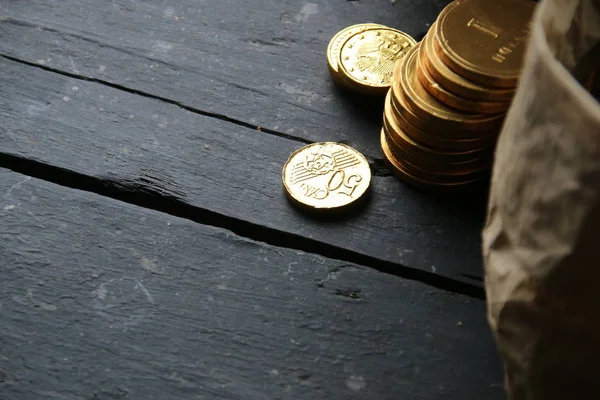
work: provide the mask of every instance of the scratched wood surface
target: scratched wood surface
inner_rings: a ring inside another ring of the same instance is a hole
[[[363,104],[341,95],[329,80],[324,51],[330,38],[339,30],[351,24],[371,21],[399,28],[416,37],[422,36],[448,0],[382,0],[358,1],[236,0],[209,1],[205,0],[153,1],[118,0],[101,2],[94,0],[28,0],[0,2],[0,14],[5,20],[0,26],[0,53],[40,65],[103,81],[173,101],[188,107],[308,140],[345,140],[369,156],[380,157],[378,135],[381,113],[368,113]]]
[[[494,347],[485,319],[483,302],[353,264],[246,239],[221,228],[210,227],[92,194],[59,186],[5,170],[0,171],[0,257],[2,277],[0,284],[0,396],[3,400],[42,399],[306,399],[501,399],[501,379]]]
[[[345,26],[365,21],[390,25],[420,38],[447,0],[306,1],[282,0],[215,1],[57,0],[0,1],[0,327],[0,399],[180,398],[281,399],[351,398],[372,399],[501,399],[501,374],[484,315],[480,237],[486,200],[485,185],[457,197],[427,195],[398,182],[383,166],[378,141],[383,104],[338,90],[329,78],[323,51],[332,35]],[[281,189],[281,167],[291,152],[313,141],[343,141],[367,155],[374,175],[369,201],[352,213],[330,217],[307,216],[289,205]]]
[[[208,212],[236,219],[230,223],[232,229],[243,229],[240,222],[281,232],[289,243],[307,246],[321,246],[337,255],[346,250],[369,258],[363,262],[377,266],[382,261],[390,263],[389,269],[415,269],[425,274],[448,277],[469,284],[480,285],[470,277],[480,277],[482,272],[479,239],[484,196],[450,202],[446,198],[424,195],[400,183],[392,176],[374,177],[371,198],[366,207],[346,217],[327,220],[305,217],[287,202],[282,190],[281,169],[289,154],[304,144],[286,138],[258,134],[247,128],[194,113],[155,99],[150,99],[93,82],[86,82],[0,58],[0,119],[0,161],[3,154],[37,161],[94,178],[99,184],[135,193],[147,193],[188,207],[191,215],[206,221]],[[256,229],[246,228],[250,233],[258,234]],[[13,163],[5,160],[6,167]]]

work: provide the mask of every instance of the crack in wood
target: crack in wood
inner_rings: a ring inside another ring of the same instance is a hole
[[[315,142],[298,136],[291,135],[267,128],[231,118],[225,115],[208,112],[192,107],[171,99],[134,89],[129,88],[125,86],[101,80],[96,78],[92,78],[77,74],[26,61],[7,55],[0,53],[0,57],[4,58],[11,61],[49,72],[69,77],[70,78],[102,85],[150,99],[161,101],[178,107],[186,111],[212,118],[271,135],[299,142],[307,145]],[[372,176],[379,177],[392,177],[392,174],[385,165],[383,159],[374,158],[365,155],[370,165]],[[348,141],[339,141],[348,145],[352,147],[352,143],[348,143]]]
[[[71,78],[103,85],[119,90],[144,97],[164,102],[181,108],[189,112],[231,123],[243,127],[255,130],[275,136],[303,143],[308,145],[315,142],[301,137],[287,134],[263,127],[251,124],[228,117],[224,115],[207,112],[191,107],[171,99],[159,96],[133,89],[120,85],[97,79],[83,76],[18,59],[4,54],[0,54],[1,57],[11,61],[65,76]],[[371,170],[372,176],[379,177],[391,177],[392,175],[385,165],[382,159],[378,159],[367,156]],[[351,143],[344,143],[351,146]]]
[[[381,177],[392,177],[393,175],[389,170],[385,164],[385,163],[383,159],[379,159],[371,158],[367,157],[370,167],[372,176]]]
[[[354,300],[358,300],[362,298],[363,294],[361,289],[336,289],[335,294],[339,296],[345,297]]]
[[[4,58],[11,61],[68,77],[74,79],[95,83],[147,98],[164,102],[178,107],[186,111],[212,118],[275,136],[311,145],[314,141],[281,132],[258,125],[251,124],[243,121],[232,118],[222,114],[208,112],[184,104],[175,100],[161,96],[156,95],[99,79],[84,76],[23,60],[4,54],[0,53],[0,57]]]
[[[39,162],[7,154],[0,153],[0,168],[5,168],[29,176],[74,189],[91,192],[137,206],[165,213],[177,217],[190,220],[200,224],[226,229],[240,236],[279,247],[294,249],[368,267],[392,275],[421,282],[440,289],[480,299],[485,299],[483,288],[430,272],[383,260],[295,234],[260,225],[187,204],[179,197],[176,190],[162,190],[151,192],[147,190],[140,191],[138,185],[133,182],[124,182],[108,177],[100,178],[92,177]]]

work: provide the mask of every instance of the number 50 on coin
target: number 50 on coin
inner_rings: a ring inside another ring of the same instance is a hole
[[[314,209],[332,209],[346,206],[360,199],[370,186],[371,176],[369,165],[365,157],[354,149],[342,144],[331,142],[322,142],[308,145],[293,153],[284,166],[282,175],[284,187],[287,195],[298,204]]]

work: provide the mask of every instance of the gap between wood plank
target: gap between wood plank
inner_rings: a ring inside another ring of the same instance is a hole
[[[344,249],[396,264],[423,270],[479,287],[483,284],[461,274],[482,275],[480,232],[484,217],[487,188],[478,187],[458,196],[438,196],[416,190],[392,178],[374,177],[372,190],[356,210],[333,218],[307,216],[287,202],[281,183],[281,167],[289,155],[301,146],[298,142],[249,130],[229,123],[186,111],[176,106],[91,82],[82,81],[0,58],[2,77],[6,84],[0,96],[0,114],[4,117],[0,129],[0,152],[69,170],[101,180],[125,182],[139,189],[174,197],[187,204],[262,226],[303,236]],[[324,138],[299,134],[316,142]],[[352,132],[340,139],[357,137],[358,133]],[[167,89],[163,95],[170,97],[173,91]],[[66,65],[54,67],[71,71]]]
[[[167,103],[178,107],[186,111],[212,118],[271,135],[299,142],[305,144],[312,144],[314,141],[255,125],[231,118],[225,115],[208,112],[191,107],[174,100],[160,96],[155,95],[98,79],[88,77],[26,61],[0,53],[0,57],[4,58],[8,60],[68,77],[74,79],[101,84],[118,90]],[[369,163],[372,175],[378,177],[391,177],[392,173],[387,168],[384,163],[383,159],[375,158],[365,155]]]
[[[244,221],[222,214],[183,203],[178,198],[149,190],[131,182],[95,178],[36,161],[0,153],[0,168],[5,168],[29,176],[74,189],[91,192],[137,206],[157,211],[205,225],[226,229],[240,236],[279,247],[295,249],[329,258],[361,265],[392,275],[421,282],[436,288],[471,297],[484,300],[485,294],[483,288],[422,270],[418,270],[351,251],[305,237]]]

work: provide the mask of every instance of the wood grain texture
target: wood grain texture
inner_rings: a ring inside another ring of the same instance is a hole
[[[370,399],[502,399],[501,376],[486,321],[484,303],[358,266],[245,239],[219,228],[209,227],[85,192],[77,191],[0,169],[0,397],[4,400],[42,399]]]
[[[307,217],[289,204],[284,196],[281,181],[281,169],[289,154],[303,145],[295,141],[273,136],[256,134],[249,129],[184,110],[179,107],[91,82],[81,81],[0,58],[0,154],[16,156],[76,172],[119,190],[158,196],[189,206],[192,214],[201,209],[292,235],[291,242],[304,238],[383,261],[477,285],[482,284],[467,276],[481,277],[480,234],[485,200],[483,196],[452,202],[450,198],[422,194],[390,177],[374,177],[371,197],[365,208],[343,218],[326,220]]]
[[[326,64],[325,49],[330,38],[339,30],[354,23],[375,22],[394,27],[420,38],[448,0],[401,0],[347,1],[313,0],[300,2],[296,0],[226,0],[220,1],[182,0],[177,2],[120,0],[98,2],[94,0],[71,0],[55,1],[29,0],[1,2],[0,15],[5,20],[0,23],[0,53],[48,67],[120,85],[125,87],[176,101],[180,104],[313,141],[345,141],[371,157],[380,157],[379,138],[382,112],[378,102],[360,101],[339,92],[331,81]]]

